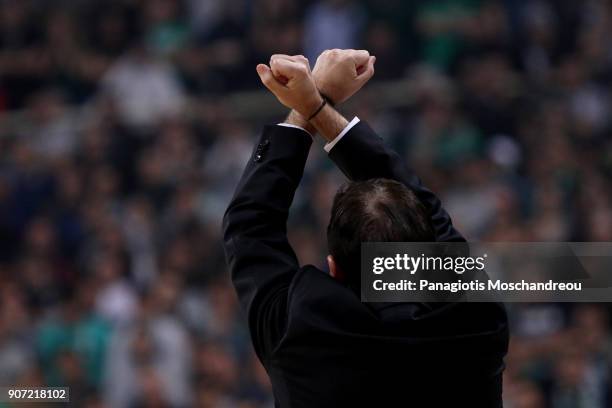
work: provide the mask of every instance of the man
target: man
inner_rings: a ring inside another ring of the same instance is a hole
[[[255,350],[270,376],[277,407],[501,407],[501,379],[508,339],[507,319],[503,306],[494,304],[446,303],[361,303],[359,293],[359,269],[360,243],[370,241],[464,241],[439,201],[365,123],[356,118],[349,122],[330,105],[348,99],[373,76],[375,59],[367,51],[331,50],[320,55],[313,72],[304,56],[274,55],[269,66],[259,64],[257,71],[266,87],[286,106],[292,109],[285,124],[266,127],[224,217],[224,240],[233,282],[246,313]],[[300,267],[286,236],[286,221],[294,193],[299,184],[315,131],[329,142],[324,146],[331,159],[351,181],[335,198],[328,230],[328,274],[312,266]]]

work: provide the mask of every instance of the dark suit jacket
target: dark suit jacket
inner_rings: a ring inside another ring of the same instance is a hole
[[[300,266],[287,239],[286,222],[295,191],[299,184],[311,144],[311,136],[298,129],[270,125],[264,131],[224,217],[224,241],[232,279],[242,306],[247,314],[250,331],[256,352],[271,378],[276,405],[283,407],[501,407],[501,379],[508,340],[507,318],[502,304],[449,303],[432,305],[418,303],[366,304],[353,291],[314,266]],[[421,185],[420,181],[365,123],[361,122],[351,129],[330,152],[330,157],[350,180],[388,178],[398,180],[411,188],[430,211],[438,241],[464,241],[437,197]]]

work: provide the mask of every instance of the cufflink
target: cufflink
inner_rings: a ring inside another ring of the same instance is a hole
[[[254,162],[258,163],[262,161],[265,153],[267,150],[270,143],[270,139],[266,139],[259,143],[258,145],[254,155]]]

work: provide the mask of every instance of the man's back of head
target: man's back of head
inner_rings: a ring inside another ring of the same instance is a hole
[[[385,179],[371,179],[365,181],[351,182],[339,190],[334,199],[330,221],[327,231],[330,270],[335,277],[345,281],[353,288],[359,288],[359,280],[360,250],[362,242],[430,242],[436,240],[430,216],[425,207],[408,187],[396,181]]]

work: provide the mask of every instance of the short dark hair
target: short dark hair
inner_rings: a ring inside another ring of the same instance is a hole
[[[334,199],[330,221],[327,229],[328,249],[337,264],[344,273],[349,285],[359,289],[360,273],[360,251],[362,242],[435,242],[435,235],[430,216],[422,202],[418,199],[412,190],[399,182],[387,179],[371,179],[366,181],[350,182],[339,190]]]

